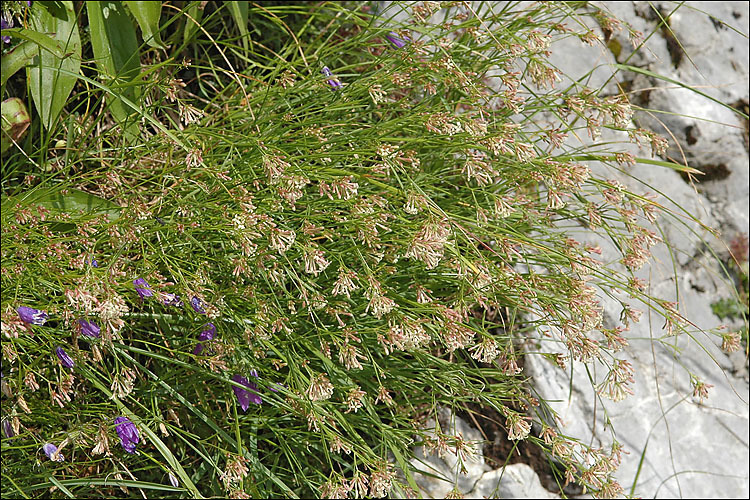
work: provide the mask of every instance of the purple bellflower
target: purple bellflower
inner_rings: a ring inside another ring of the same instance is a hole
[[[56,347],[55,351],[62,365],[68,368],[74,368],[74,363],[70,356],[66,353],[62,347]]]
[[[29,324],[39,325],[40,326],[44,324],[48,318],[48,316],[46,312],[40,310],[25,306],[19,306],[17,311],[21,320]]]
[[[100,337],[100,328],[97,324],[92,321],[91,322],[80,318],[77,322],[80,330],[80,333],[88,337],[95,338]]]
[[[202,306],[202,302],[201,299],[196,296],[195,296],[191,299],[191,303],[190,301],[192,307],[195,311],[196,312],[200,314],[206,314],[206,312]]]
[[[42,449],[49,459],[55,461],[64,461],[64,456],[58,452],[58,448],[53,444],[47,443],[43,445]]]
[[[5,30],[5,29],[9,29],[13,27],[13,21],[11,18],[7,19],[3,16],[1,17],[0,18],[0,29]],[[11,37],[9,36],[2,36],[2,42],[7,44],[11,42]]]
[[[184,305],[181,299],[178,295],[171,293],[166,293],[162,295],[163,303],[168,306],[173,305],[171,306],[181,307]]]
[[[212,323],[208,323],[204,326],[204,330],[199,334],[198,339],[203,341],[214,340],[216,332],[216,326]]]
[[[407,45],[407,41],[398,36],[395,32],[390,32],[385,38],[397,49],[402,48]]]
[[[134,286],[136,291],[140,297],[142,299],[153,296],[154,292],[144,278],[138,278],[132,282]]]
[[[193,351],[193,354],[196,355],[196,356],[201,354],[204,349],[204,345],[201,343],[197,343]]]
[[[131,454],[135,453],[137,443],[140,441],[139,433],[135,425],[126,417],[118,417],[115,419],[116,431],[120,439],[123,449],[127,452]]]
[[[2,423],[3,432],[6,438],[10,439],[14,437],[15,435],[11,422],[8,420],[3,420]]]
[[[335,90],[341,89],[343,85],[341,83],[336,77],[327,80],[327,83]],[[332,73],[326,65],[321,71],[322,74],[328,77],[332,77]]]
[[[248,381],[248,379],[238,374],[236,374],[230,379],[248,388],[250,390],[246,390],[236,386],[232,387],[234,392],[243,411],[246,412],[249,407],[251,402],[259,405],[262,404],[262,400],[260,396],[257,392],[258,388],[256,384]],[[250,373],[257,378],[257,372],[254,370]]]

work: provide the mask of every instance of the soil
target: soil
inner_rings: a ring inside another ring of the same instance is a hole
[[[493,469],[516,463],[524,463],[530,466],[538,475],[544,488],[553,493],[560,494],[561,487],[565,483],[563,466],[557,464],[543,449],[531,442],[525,440],[517,441],[510,441],[504,426],[505,418],[492,408],[488,408],[472,403],[465,404],[466,410],[457,413],[461,418],[477,427],[485,439],[483,453],[486,463]],[[576,485],[568,485],[562,489],[565,495],[569,496],[582,494],[582,489]]]

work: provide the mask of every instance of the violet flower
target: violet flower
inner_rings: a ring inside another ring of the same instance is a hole
[[[177,478],[170,472],[168,475],[169,480],[172,486],[176,487],[175,488],[179,487],[179,482]]]
[[[192,307],[197,313],[202,314],[206,314],[206,312],[203,308],[201,299],[196,296],[195,296],[191,299],[191,303],[190,301]]]
[[[204,330],[199,334],[198,339],[203,341],[214,340],[216,332],[216,326],[212,323],[208,323],[204,326]]]
[[[90,262],[90,264],[92,267],[99,268],[97,260],[94,258],[92,258]]]
[[[335,91],[343,87],[340,81],[336,78],[332,78],[326,81]],[[326,76],[331,77],[333,76],[331,70],[326,66],[322,69],[321,73]]]
[[[201,343],[197,343],[193,351],[193,354],[196,355],[196,356],[201,354],[204,349],[204,345]]]
[[[44,324],[48,318],[48,316],[46,312],[40,310],[25,306],[20,306],[16,309],[21,320],[29,324],[39,325],[40,326]]]
[[[57,461],[64,461],[64,456],[58,452],[58,448],[52,443],[45,443],[42,448],[44,452],[50,460]]]
[[[385,38],[397,49],[403,48],[407,43],[407,41],[401,38],[394,32],[390,32]]]
[[[91,322],[83,319],[79,319],[78,322],[80,333],[88,337],[95,338],[100,338],[100,328],[97,324],[92,321]]]
[[[3,432],[6,438],[10,439],[14,437],[15,435],[11,422],[8,420],[3,420],[2,423]]]
[[[150,285],[142,278],[138,278],[132,282],[134,286],[136,291],[140,297],[142,299],[153,296],[154,294],[153,290],[151,290]]]
[[[164,305],[170,306],[170,305],[178,307],[182,307],[183,303],[181,299],[178,295],[171,293],[166,293],[162,295]]]
[[[118,417],[115,419],[116,431],[120,439],[123,449],[127,452],[131,454],[135,453],[136,445],[140,440],[138,431],[135,425],[126,417]]]
[[[63,365],[68,368],[74,368],[74,362],[64,350],[62,347],[57,347],[55,350],[57,356]]]
[[[238,374],[236,374],[230,379],[248,388],[249,391],[233,385],[233,390],[243,411],[246,412],[251,402],[259,405],[262,404],[262,400],[260,396],[257,392],[258,388],[256,384],[248,381],[248,379]],[[257,372],[254,370],[250,373],[257,378]]]
[[[5,20],[7,19],[3,16],[1,17],[0,18],[0,29],[5,30],[5,29],[9,29],[13,27],[13,23],[12,19]],[[7,44],[11,42],[11,37],[9,36],[2,36],[2,42]]]

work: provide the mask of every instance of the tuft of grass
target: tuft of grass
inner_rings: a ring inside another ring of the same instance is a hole
[[[534,350],[560,364],[600,360],[611,370],[599,394],[617,400],[628,395],[633,370],[618,351],[624,344],[623,332],[641,313],[622,298],[623,324],[605,328],[597,294],[622,291],[663,315],[669,328],[662,338],[685,331],[682,317],[672,304],[649,296],[635,274],[659,238],[651,225],[660,206],[614,181],[596,177],[582,163],[593,158],[622,168],[636,161],[666,164],[598,146],[563,155],[558,148],[567,135],[598,135],[602,127],[624,130],[659,154],[665,140],[630,124],[631,106],[622,96],[603,97],[579,84],[555,89],[557,71],[547,63],[547,47],[556,38],[573,36],[592,43],[592,31],[574,32],[562,24],[574,14],[563,4],[483,4],[478,11],[458,3],[427,2],[410,7],[404,21],[373,14],[365,4],[192,3],[162,6],[159,37],[140,45],[141,76],[133,89],[102,78],[85,34],[82,40],[81,73],[59,119],[46,128],[35,119],[25,139],[2,162],[2,272],[3,386],[2,495],[14,496],[277,497],[378,497],[417,490],[408,461],[415,444],[436,452],[466,450],[464,438],[439,432],[433,437],[419,427],[442,408],[487,407],[503,415],[510,440],[526,440],[553,456],[564,477],[605,498],[623,491],[612,477],[622,446],[598,451],[555,428],[549,407],[529,392],[520,365],[534,331],[551,332]],[[616,253],[604,256],[560,230],[584,226],[612,240]],[[114,418],[127,416],[139,430],[138,454],[128,454],[119,445]],[[108,106],[110,98],[131,110],[139,123],[126,134]],[[42,325],[25,323],[18,313],[20,305],[46,311],[50,318]],[[25,77],[18,72],[3,91],[27,99]],[[40,448],[54,443],[66,460],[50,461]],[[66,369],[53,353],[62,345],[76,365]],[[97,338],[84,335],[81,318],[102,328]],[[540,422],[540,432],[531,433],[531,420]]]

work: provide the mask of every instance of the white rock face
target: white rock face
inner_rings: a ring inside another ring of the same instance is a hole
[[[612,34],[617,57],[603,46],[591,47],[572,37],[553,44],[551,61],[567,75],[559,88],[578,82],[611,95],[619,92],[616,82],[629,84],[629,100],[651,110],[638,112],[634,118],[637,126],[652,129],[670,139],[667,158],[710,173],[712,178],[691,185],[677,172],[664,167],[642,164],[619,172],[597,163],[588,165],[601,177],[617,180],[636,193],[658,192],[656,200],[667,209],[657,222],[664,243],[652,248],[653,260],[635,275],[650,282],[649,296],[679,303],[679,312],[688,320],[693,336],[664,337],[663,318],[648,313],[626,333],[630,343],[618,356],[631,362],[635,370],[635,395],[617,403],[598,397],[588,376],[600,383],[606,374],[605,366],[574,364],[572,375],[541,357],[527,356],[524,375],[532,375],[532,384],[562,418],[562,431],[594,446],[607,446],[617,439],[626,449],[617,477],[627,493],[650,498],[748,498],[750,472],[747,361],[741,352],[730,356],[720,350],[720,335],[706,333],[722,323],[711,311],[711,302],[730,295],[731,289],[709,252],[726,257],[726,241],[749,230],[750,178],[746,133],[742,119],[726,106],[748,101],[750,9],[749,2],[590,2],[588,9],[600,8],[642,32],[648,41],[634,53],[626,29]],[[469,498],[557,498],[543,488],[535,471],[521,463],[490,471],[477,445],[463,475],[454,456],[426,457],[421,449],[413,465],[446,479],[419,476],[418,483],[426,497],[442,498],[455,488]],[[621,301],[647,311],[647,307],[627,297],[601,295],[606,327],[619,324]],[[629,151],[636,157],[651,158],[651,152],[628,143],[624,133],[605,130],[598,144],[619,143],[615,150]],[[573,236],[583,243],[600,244],[604,260],[615,255],[613,243],[581,228]],[[443,415],[466,439],[481,440],[481,435],[460,419]],[[708,399],[694,398],[691,376],[711,385]],[[662,75],[662,79],[617,70],[615,63],[635,66]],[[670,79],[693,87],[711,98],[676,85]],[[403,19],[404,15],[390,8],[388,15]],[[580,146],[576,138],[569,138],[568,147]],[[588,19],[587,24],[604,37],[604,33]],[[660,28],[661,19],[667,20],[669,28]]]
[[[477,483],[475,488],[467,494],[465,498],[527,498],[540,499],[561,498],[544,489],[536,472],[528,465],[521,463],[509,465],[502,469],[497,469],[485,473]]]
[[[632,362],[636,374],[635,395],[617,404],[597,397],[582,364],[573,366],[573,392],[568,398],[571,375],[541,357],[527,356],[526,365],[539,392],[560,413],[566,433],[604,447],[612,443],[612,432],[631,454],[625,457],[616,476],[627,492],[646,497],[748,497],[749,458],[747,361],[721,352],[717,335],[700,333],[717,327],[722,322],[711,312],[711,303],[731,293],[726,280],[720,280],[716,261],[702,253],[706,244],[718,254],[726,255],[725,243],[714,237],[708,229],[718,229],[725,240],[748,230],[748,155],[737,115],[720,103],[657,79],[620,73],[617,80],[632,79],[634,90],[652,87],[647,106],[667,113],[636,113],[637,124],[667,135],[672,146],[667,154],[674,161],[709,171],[712,165],[726,171],[726,176],[691,186],[675,171],[643,164],[617,173],[600,164],[589,164],[598,175],[618,180],[634,192],[659,191],[658,201],[668,209],[688,215],[677,219],[661,215],[659,223],[665,243],[653,248],[654,260],[636,275],[650,281],[649,295],[679,303],[679,310],[691,324],[695,339],[684,336],[661,338],[664,334],[662,318],[645,316],[626,333],[630,343],[620,357]],[[670,16],[671,28],[687,53],[675,69],[665,38],[650,15],[651,6],[645,2],[595,2],[598,7],[611,12],[647,35],[656,30],[644,49],[627,62],[666,77],[700,87],[701,91],[729,105],[748,96],[748,6],[747,2],[688,3]],[[565,46],[553,47],[553,63],[575,76],[590,70]],[[621,307],[618,301],[601,293],[605,322],[617,325]],[[691,375],[713,386],[704,402],[692,395]],[[575,237],[586,243],[600,244],[606,256],[613,244],[590,233],[577,232]],[[625,32],[614,35],[622,43],[621,63],[632,54]],[[602,365],[588,366],[596,383],[602,380],[607,371]],[[626,142],[625,136],[606,131],[599,142]],[[710,15],[727,21],[746,36],[712,22]],[[630,145],[625,148],[638,157],[649,158],[651,153]],[[670,13],[677,4],[655,5]]]
[[[509,465],[504,468],[492,470],[485,462],[482,452],[483,438],[479,431],[468,424],[461,418],[452,414],[449,409],[441,409],[439,416],[439,428],[444,434],[455,435],[461,434],[464,439],[471,442],[466,460],[461,461],[459,457],[450,450],[441,457],[426,453],[423,447],[417,447],[415,451],[416,457],[411,462],[416,469],[425,472],[415,474],[415,480],[420,488],[421,497],[430,498],[445,498],[451,491],[456,490],[467,498],[561,498],[543,488],[537,473],[528,465],[521,463]],[[435,423],[433,419],[426,424],[428,429],[435,429]],[[434,430],[430,435],[435,436]],[[465,472],[461,471],[463,465]]]
[[[477,483],[490,468],[485,462],[482,450],[483,437],[478,430],[470,426],[459,417],[453,415],[450,410],[442,408],[438,416],[438,428],[442,433],[450,435],[462,435],[465,440],[469,442],[467,459],[463,460],[450,449],[441,457],[436,455],[428,454],[422,446],[415,448],[415,458],[411,462],[416,469],[426,474],[415,474],[415,479],[424,496],[430,498],[443,498],[455,488],[460,492],[465,494],[473,490]],[[436,424],[434,420],[429,420],[426,425],[427,429],[432,429],[431,436],[435,437]]]

